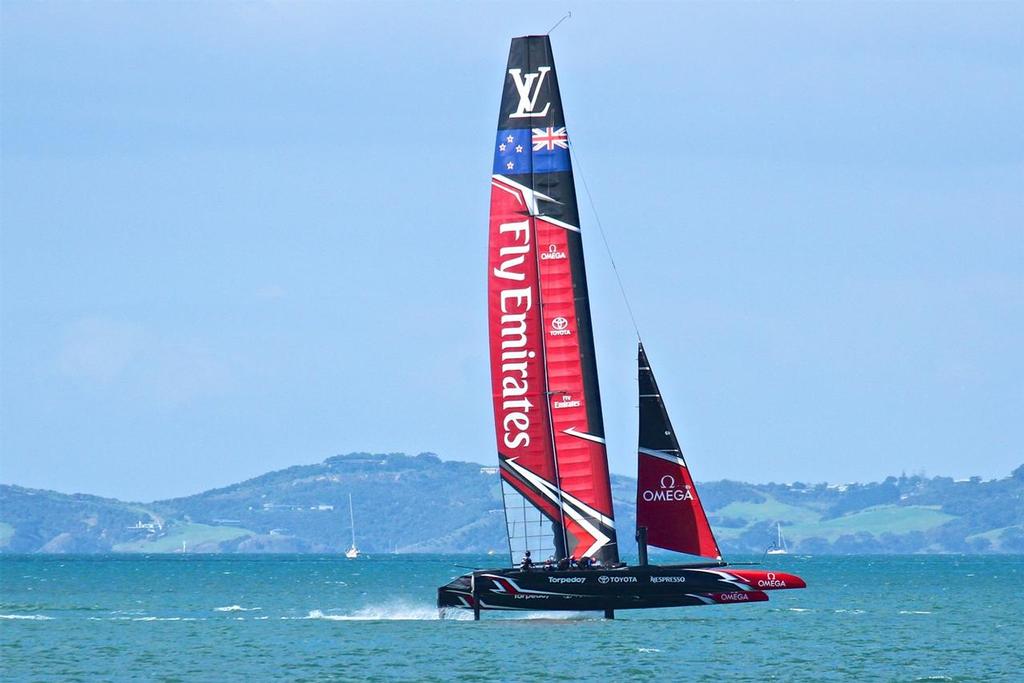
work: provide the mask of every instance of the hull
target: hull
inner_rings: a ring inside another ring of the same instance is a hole
[[[539,569],[528,571],[506,569],[477,571],[460,577],[438,589],[438,607],[480,610],[502,610],[587,611],[732,604],[768,601],[767,590],[804,588],[806,583],[796,575],[760,570],[741,570],[716,564],[692,566],[650,566],[584,570],[550,571]]]

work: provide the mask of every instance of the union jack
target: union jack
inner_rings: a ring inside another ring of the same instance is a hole
[[[552,127],[544,129],[536,128],[532,129],[532,134],[533,150],[538,151],[544,149],[552,151],[557,147],[568,149],[568,138],[565,126],[556,129]]]

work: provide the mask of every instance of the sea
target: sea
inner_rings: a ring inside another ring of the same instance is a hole
[[[351,561],[339,556],[283,555],[1,556],[0,566],[0,678],[7,681],[461,681],[703,681],[1024,681],[1024,556],[772,556],[765,567],[802,575],[808,589],[773,591],[767,603],[625,611],[609,622],[596,613],[488,613],[477,623],[466,612],[442,620],[434,604],[437,586],[470,568],[494,567],[496,557],[457,555],[372,555]]]

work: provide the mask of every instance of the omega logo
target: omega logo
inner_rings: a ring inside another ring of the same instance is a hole
[[[682,488],[676,488],[676,483],[675,478],[671,475],[667,474],[661,477],[658,490],[647,489],[642,492],[642,499],[646,502],[668,502],[693,500],[693,495],[690,486],[686,485]]]
[[[540,252],[540,260],[563,260],[567,258],[565,252],[561,251],[556,244],[553,243],[548,246],[547,252]]]
[[[774,572],[767,572],[765,579],[757,581],[758,587],[771,589],[774,588],[785,588],[786,584],[785,581],[779,580]]]

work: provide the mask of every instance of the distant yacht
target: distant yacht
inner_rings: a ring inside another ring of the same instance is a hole
[[[359,557],[360,553],[356,545],[355,535],[353,506],[351,493],[349,496],[351,530],[352,534],[352,540],[350,548],[345,553],[346,558],[351,559],[355,559]]]
[[[777,539],[774,545],[767,550],[767,555],[784,555],[789,553],[785,542],[781,528],[781,523],[777,521]]]

